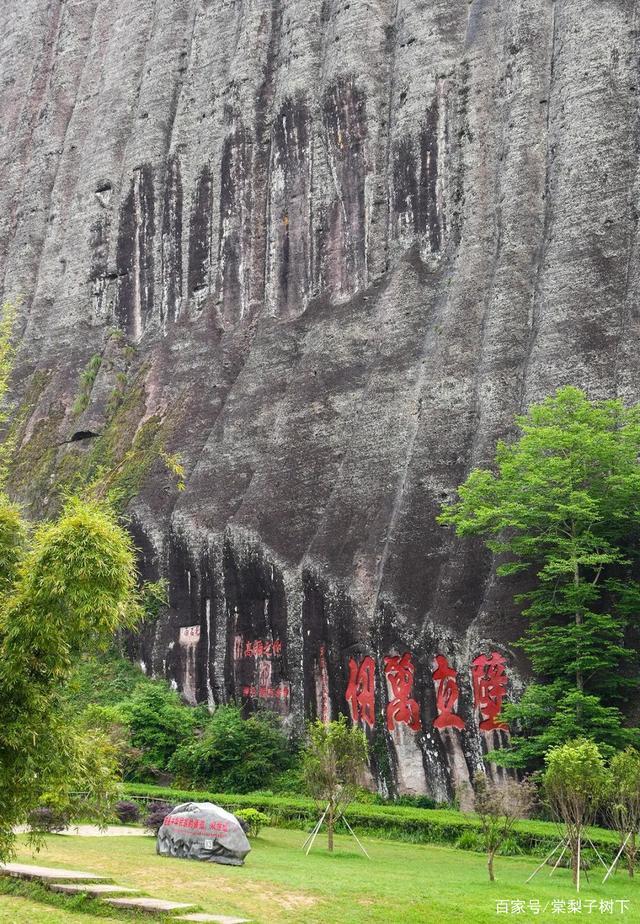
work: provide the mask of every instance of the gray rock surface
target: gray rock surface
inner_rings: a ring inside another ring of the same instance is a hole
[[[171,576],[171,608],[130,647],[148,671],[169,676],[191,701],[266,703],[294,721],[344,711],[350,663],[374,658],[376,693],[373,770],[380,784],[444,797],[504,732],[479,732],[469,667],[477,653],[505,655],[511,693],[517,693],[528,668],[512,645],[521,631],[507,582],[496,582],[490,558],[475,543],[459,542],[434,522],[437,510],[472,466],[486,462],[517,411],[566,382],[582,385],[592,395],[638,399],[638,2],[631,0],[138,0],[27,0],[0,5],[0,264],[4,297],[24,296],[18,394],[25,407],[18,495],[38,506],[46,502],[52,473],[89,450],[85,439],[59,447],[63,439],[107,428],[117,390],[137,389],[126,418],[126,440],[148,421],[171,423],[170,449],[181,452],[187,469],[183,492],[156,466],[130,511],[146,574]],[[419,730],[401,722],[387,730],[384,655],[412,655]],[[444,654],[458,672],[459,705],[466,728],[435,730],[434,655]],[[95,352],[104,355],[85,410],[74,413],[79,375]]]
[[[191,802],[176,806],[165,818],[159,830],[156,843],[156,851],[160,856],[181,858],[237,866],[243,865],[246,857],[251,850],[246,834],[239,821],[233,814],[210,802]]]

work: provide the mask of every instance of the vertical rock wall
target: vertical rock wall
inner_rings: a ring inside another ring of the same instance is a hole
[[[477,543],[458,541],[434,522],[437,512],[472,466],[486,462],[517,411],[563,383],[576,383],[595,396],[638,396],[638,9],[634,0],[286,0],[25,0],[0,8],[0,271],[4,298],[22,297],[23,344],[15,393],[23,411],[15,493],[40,510],[57,475],[90,451],[83,443],[59,445],[75,432],[121,430],[124,445],[157,423],[187,466],[184,492],[156,465],[130,509],[145,573],[171,579],[171,608],[132,642],[132,654],[155,674],[168,676],[191,702],[266,704],[293,723],[347,711],[372,739],[372,769],[380,787],[447,796],[508,733],[493,720],[495,700],[518,694],[528,671],[513,643],[522,631],[507,582],[496,582],[491,560]],[[74,409],[79,375],[93,354],[102,356],[86,410]]]

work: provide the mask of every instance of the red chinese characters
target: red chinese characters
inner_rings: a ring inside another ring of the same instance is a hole
[[[198,625],[195,626],[181,627],[179,634],[179,641],[181,645],[187,645],[195,643],[200,639],[201,631],[201,627]]]
[[[373,728],[375,721],[375,664],[372,657],[367,656],[358,664],[353,658],[349,658],[349,679],[346,694],[346,700],[349,705],[352,719],[355,723],[361,721]]]
[[[455,669],[450,666],[447,658],[442,655],[437,655],[435,659],[435,668],[432,673],[436,692],[436,706],[438,714],[433,723],[434,728],[442,729],[451,727],[463,730],[465,725],[462,719],[456,712],[459,696],[459,689],[456,679],[457,673]]]
[[[421,727],[419,706],[416,700],[412,698],[415,668],[410,653],[407,652],[401,656],[397,655],[387,656],[384,659],[385,674],[390,687],[393,698],[387,706],[387,727],[389,731],[393,731],[397,724],[406,724],[414,731],[419,731]]]
[[[282,652],[282,643],[279,639],[272,642],[259,640],[252,641],[247,640],[241,656],[246,658],[255,657],[260,657],[271,658],[275,656],[279,656]]]
[[[279,699],[288,701],[290,694],[288,684],[282,683],[279,686],[262,684],[258,685],[247,685],[243,686],[242,691],[243,696],[250,698]]]
[[[479,726],[482,731],[503,730],[508,730],[508,726],[504,723],[497,722],[496,719],[500,712],[507,688],[507,677],[505,669],[505,659],[498,652],[493,652],[490,656],[480,655],[473,660],[471,669],[473,682],[474,702],[480,713],[482,720]]]
[[[205,820],[179,816],[167,816],[164,821],[164,825],[188,828],[186,829],[206,831],[207,826]],[[228,822],[212,822],[208,825],[210,830],[225,833],[229,833],[230,827]]]

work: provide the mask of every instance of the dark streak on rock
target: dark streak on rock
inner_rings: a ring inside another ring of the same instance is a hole
[[[211,170],[209,165],[204,165],[198,178],[190,221],[188,286],[189,296],[208,288],[209,282],[209,269],[210,263],[212,200],[213,182]]]
[[[329,217],[328,239],[325,243],[324,255],[327,265],[326,277],[331,290],[337,295],[351,294],[366,283],[366,254],[365,250],[366,228],[365,201],[366,152],[365,145],[367,134],[365,93],[356,85],[354,77],[341,77],[326,91],[323,103],[323,121],[330,166],[334,179],[337,197],[330,210]]]
[[[180,313],[182,296],[183,274],[182,270],[183,200],[183,192],[180,161],[176,154],[169,160],[164,195],[162,230],[162,288],[161,321],[175,322]]]
[[[140,337],[151,315],[154,301],[154,265],[155,209],[153,171],[151,165],[145,164],[136,170],[130,184],[129,191],[122,205],[116,255],[116,268],[119,276],[115,312],[118,323],[129,336]]]

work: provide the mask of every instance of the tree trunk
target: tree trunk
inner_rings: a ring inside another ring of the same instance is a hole
[[[578,691],[582,693],[584,690],[584,679],[582,670],[578,667],[576,670],[576,686]],[[579,567],[577,563],[574,566],[574,586],[578,587],[580,583]],[[575,612],[575,622],[576,626],[581,626],[583,623],[583,615],[581,609]],[[578,718],[580,718],[581,710],[579,706],[578,713]],[[579,655],[579,650],[576,654]]]
[[[579,865],[581,861],[580,852],[580,841],[581,835],[578,835],[578,838],[570,844],[573,885],[577,887],[579,882]]]
[[[635,832],[632,832],[627,846],[626,853],[627,858],[628,874],[630,878],[634,878],[634,872],[636,853],[636,837]]]
[[[495,882],[494,869],[494,859],[495,851],[488,851],[487,864],[489,879],[491,882]]]
[[[330,806],[328,814],[327,826],[328,832],[328,850],[333,853],[334,847],[334,815],[333,806]]]

